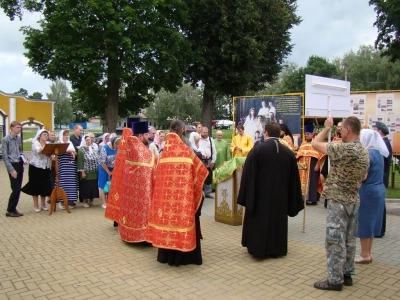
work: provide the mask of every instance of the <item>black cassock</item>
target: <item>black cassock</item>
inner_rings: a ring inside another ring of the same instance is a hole
[[[248,253],[257,258],[285,256],[287,254],[288,232],[288,216],[293,217],[297,215],[304,207],[304,203],[302,197],[299,173],[295,156],[289,148],[283,145],[275,138],[269,138],[265,142],[258,145],[251,150],[246,159],[242,174],[240,189],[237,203],[246,207],[242,235],[242,245],[248,248]]]

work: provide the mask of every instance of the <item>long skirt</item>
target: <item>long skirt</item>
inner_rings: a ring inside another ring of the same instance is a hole
[[[78,200],[78,175],[77,170],[76,163],[72,156],[68,154],[63,154],[58,156],[59,172],[59,184],[62,189],[66,192],[67,196],[69,202],[73,202]]]
[[[28,171],[28,183],[22,188],[22,192],[29,195],[34,196],[43,196],[43,197],[51,195],[52,189],[50,179],[50,169],[46,169],[38,168],[30,164]]]
[[[99,198],[99,191],[98,186],[97,171],[95,174],[91,173],[87,173],[87,177],[84,179],[81,178],[79,186],[79,192],[80,198],[85,199],[90,199]]]

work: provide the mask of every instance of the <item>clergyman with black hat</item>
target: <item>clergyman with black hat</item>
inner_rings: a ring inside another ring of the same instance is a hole
[[[376,122],[375,126],[373,126],[373,130],[377,131],[381,136],[383,139],[389,152],[389,153],[388,157],[383,157],[384,159],[384,166],[383,181],[386,189],[387,188],[388,188],[389,177],[391,161],[392,161],[392,147],[388,138],[389,130],[385,124],[381,122]],[[381,235],[375,237],[379,238],[385,236],[386,224],[386,205],[384,208],[384,213],[382,227]]]
[[[120,207],[118,225],[118,230],[122,240],[129,243],[134,243],[145,242],[148,225],[148,215],[155,182],[155,171],[158,161],[158,157],[151,152],[147,147],[148,141],[148,134],[149,130],[147,121],[138,122],[132,123],[133,136],[129,136],[123,141],[126,143],[125,154],[125,160],[121,187],[124,192],[120,194]]]
[[[298,151],[296,156],[299,168],[299,173],[300,177],[302,194],[306,201],[307,205],[316,205],[319,200],[318,186],[318,182],[320,169],[321,160],[324,155],[320,152],[314,149],[311,144],[313,138],[314,126],[312,125],[304,125],[305,141],[301,145]]]

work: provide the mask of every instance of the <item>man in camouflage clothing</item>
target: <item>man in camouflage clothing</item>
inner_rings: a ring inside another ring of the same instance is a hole
[[[314,283],[314,287],[318,289],[341,291],[343,285],[350,286],[353,284],[351,275],[355,273],[354,261],[356,248],[356,237],[358,221],[359,199],[359,189],[363,180],[366,178],[367,171],[369,167],[369,153],[362,145],[359,140],[359,136],[361,128],[360,121],[355,117],[349,117],[343,122],[341,130],[342,143],[327,143],[323,141],[333,126],[333,118],[325,120],[325,127],[312,142],[312,145],[315,149],[328,155],[331,164],[331,168],[327,178],[321,198],[325,198],[328,203],[328,209],[326,229],[326,244],[328,279]]]

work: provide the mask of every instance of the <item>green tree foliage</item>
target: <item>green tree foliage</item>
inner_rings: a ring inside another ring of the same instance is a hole
[[[92,115],[104,114],[103,129],[111,132],[115,131],[118,117],[137,112],[141,107],[145,107],[152,98],[148,95],[150,90],[157,92],[162,88],[173,91],[181,85],[183,72],[187,65],[186,61],[189,47],[181,27],[186,24],[187,8],[184,0],[84,0],[3,0],[1,5],[10,18],[22,16],[23,8],[32,11],[40,11],[42,15],[38,28],[26,27],[22,30],[26,37],[24,45],[27,50],[26,56],[29,60],[28,65],[36,72],[45,77],[53,80],[60,78],[70,81],[73,88],[79,91],[81,100],[91,102],[85,105],[92,110],[83,112]]]
[[[301,67],[296,70],[291,70],[286,76],[282,78],[281,86],[280,89],[281,93],[305,92],[305,80],[306,74],[325,77],[332,78],[337,78],[337,70],[336,66],[325,58],[314,55],[309,57],[306,67]]]
[[[33,99],[42,99],[43,97],[42,93],[38,92],[34,92],[32,95],[28,96],[28,98]]]
[[[380,50],[385,50],[383,53],[389,57],[391,61],[395,61],[400,59],[400,0],[370,0],[369,4],[373,6],[377,16],[376,22],[374,24],[378,29],[378,36],[375,42],[375,46]]]
[[[73,112],[68,88],[65,81],[59,80],[55,80],[50,86],[51,93],[46,95],[49,100],[55,100],[54,111],[54,121],[55,125],[59,125],[59,126],[68,124],[74,121],[75,117]]]
[[[195,88],[188,84],[184,84],[176,93],[172,93],[168,92],[163,89],[155,95],[155,100],[146,110],[146,114],[149,119],[157,124],[157,127],[168,128],[172,120],[176,119],[180,119],[184,121],[188,124],[190,124],[196,121],[200,120],[201,110],[201,101],[202,89]]]
[[[300,18],[296,14],[296,1],[290,0],[256,0],[252,1],[242,0],[233,1],[229,0],[188,0],[190,23],[183,27],[188,39],[192,45],[193,59],[185,76],[186,81],[195,84],[202,82],[204,86],[202,105],[202,122],[211,128],[215,95],[244,95],[249,90],[259,91],[266,82],[271,82],[280,71],[284,60],[291,51],[292,47],[290,43],[290,31],[293,26],[300,23]]]
[[[333,62],[336,66],[338,71],[338,78],[344,80],[345,69],[347,69],[347,80],[351,82],[351,89],[356,91],[389,90],[400,89],[400,60],[394,63],[390,61],[388,57],[382,55],[383,51],[374,49],[374,46],[361,46],[356,52],[352,51],[352,50],[346,53],[340,58],[336,58]]]
[[[28,97],[28,91],[26,89],[20,88],[17,92],[13,93],[17,95],[22,95],[26,97]]]

